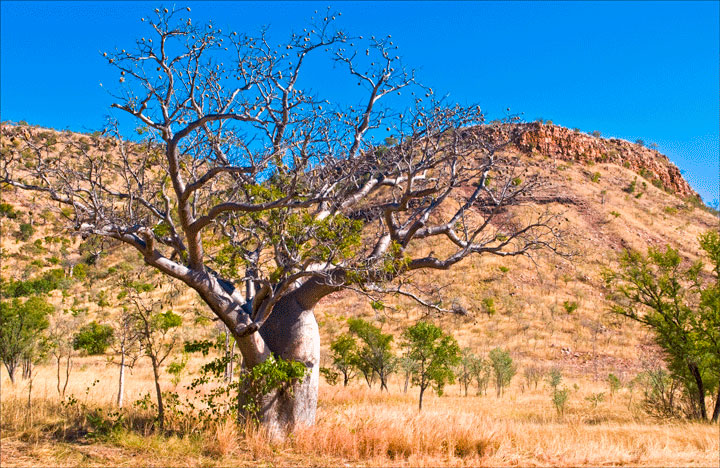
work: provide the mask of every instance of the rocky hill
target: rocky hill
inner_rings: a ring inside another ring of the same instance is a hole
[[[316,310],[325,350],[334,336],[346,330],[348,317],[361,316],[375,319],[397,335],[410,322],[422,316],[431,318],[454,333],[462,345],[484,353],[496,346],[507,347],[521,364],[561,365],[569,372],[582,378],[601,379],[610,372],[630,378],[658,355],[647,332],[634,324],[610,316],[601,277],[603,269],[617,266],[617,255],[624,247],[644,251],[650,246],[672,245],[689,259],[698,259],[697,235],[718,226],[717,218],[700,204],[699,197],[664,154],[624,140],[598,138],[558,126],[531,123],[490,125],[473,129],[490,143],[504,144],[528,170],[539,173],[550,185],[543,197],[530,201],[528,210],[535,206],[563,213],[569,256],[543,254],[532,259],[522,258],[473,257],[466,260],[447,272],[423,272],[413,277],[419,289],[437,294],[444,303],[466,313],[452,316],[436,315],[413,302],[389,297],[383,310],[371,308],[366,298],[350,292],[335,293],[321,302]],[[64,263],[75,264],[82,258],[75,253],[82,244],[86,252],[92,249],[72,234],[57,206],[37,195],[2,186],[3,211],[0,215],[2,262],[0,273],[3,280],[34,278]],[[110,245],[106,255],[96,257],[88,267],[88,280],[53,296],[59,306],[87,310],[90,317],[108,321],[122,305],[113,300],[101,306],[100,297],[113,298],[112,272],[129,270],[129,265],[141,266],[134,250],[118,245]],[[189,315],[205,308],[195,295],[185,290],[178,293],[176,310]],[[215,327],[199,325],[188,328],[188,336],[209,336]],[[16,127],[2,124],[2,146],[9,145]],[[441,249],[445,247],[428,242],[427,249]],[[37,129],[33,131],[57,134],[53,130]],[[91,140],[99,136],[76,136]],[[33,229],[21,227],[30,223]]]
[[[643,145],[615,138],[606,139],[563,127],[537,122],[528,123],[489,125],[476,128],[478,133],[486,140],[498,144],[510,143],[517,151],[529,154],[534,154],[583,163],[603,163],[614,164],[630,169],[647,178],[653,183],[682,198],[692,197],[699,200],[698,195],[683,178],[679,169],[664,155]]]

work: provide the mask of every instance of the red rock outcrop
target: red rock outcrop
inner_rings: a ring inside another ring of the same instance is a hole
[[[493,124],[476,127],[475,131],[490,143],[499,144],[508,143],[518,150],[529,154],[533,153],[565,160],[581,162],[610,163],[626,167],[638,173],[658,185],[662,184],[663,188],[681,198],[693,197],[699,199],[699,195],[692,189],[682,176],[679,169],[665,155],[639,144],[615,138],[606,139],[558,126],[534,122],[526,123]]]

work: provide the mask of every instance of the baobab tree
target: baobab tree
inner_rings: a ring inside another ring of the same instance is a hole
[[[281,46],[272,47],[265,30],[255,37],[219,29],[212,24],[196,25],[180,10],[162,10],[146,20],[151,34],[136,41],[134,47],[103,54],[119,74],[121,85],[113,107],[137,120],[143,143],[124,141],[113,126],[102,136],[40,138],[31,128],[5,127],[3,136],[12,141],[3,152],[0,181],[21,189],[42,192],[65,208],[79,234],[111,237],[138,250],[146,264],[192,288],[232,333],[248,368],[263,362],[272,354],[305,363],[308,373],[290,392],[282,388],[265,397],[261,420],[273,435],[315,421],[321,343],[313,309],[322,298],[341,289],[406,296],[440,312],[446,309],[407,286],[408,274],[420,269],[446,270],[471,255],[525,256],[540,248],[555,248],[559,238],[555,218],[546,211],[527,207],[517,212],[512,206],[525,204],[542,184],[539,178],[523,172],[501,147],[484,142],[472,129],[485,121],[479,106],[460,106],[435,98],[433,91],[416,83],[414,72],[403,65],[390,38],[353,37],[335,28],[332,12],[315,16],[308,27]],[[360,104],[346,105],[320,97],[305,78],[310,56],[324,57],[350,80]],[[445,242],[442,254],[423,248],[434,239]],[[406,99],[404,110],[392,109],[392,100]]]

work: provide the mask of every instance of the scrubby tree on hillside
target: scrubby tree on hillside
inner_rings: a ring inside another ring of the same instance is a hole
[[[48,341],[51,355],[53,356],[56,366],[56,388],[59,396],[64,399],[69,382],[69,378],[73,367],[73,358],[76,354],[73,344],[73,335],[83,322],[85,318],[83,311],[73,310],[62,310],[53,315],[48,332]],[[62,373],[62,364],[63,358],[65,360],[64,377],[64,383]]]
[[[143,352],[151,361],[155,388],[158,413],[157,418],[159,431],[164,430],[164,402],[160,382],[162,365],[180,342],[177,332],[182,323],[182,317],[170,310],[161,311],[163,303],[149,298],[144,294],[154,289],[152,284],[135,281],[125,285],[129,299],[135,308],[132,315]]]
[[[350,332],[359,338],[362,344],[358,349],[356,353],[356,365],[364,375],[369,386],[375,374],[380,380],[381,390],[388,390],[387,383],[388,376],[394,372],[397,364],[397,359],[392,352],[391,348],[391,344],[394,338],[392,334],[388,334],[382,333],[381,329],[371,323],[359,318],[353,318],[348,320],[349,328]]]
[[[701,249],[711,260],[712,276],[708,279],[701,262],[687,265],[677,250],[668,246],[665,250],[650,247],[646,255],[632,251],[625,251],[620,259],[620,270],[606,272],[605,277],[615,299],[612,312],[643,324],[654,332],[656,341],[664,350],[671,375],[682,383],[691,404],[690,416],[701,419],[708,419],[708,414],[705,400],[708,393],[715,393],[715,404],[710,419],[717,421],[720,414],[720,237],[715,230],[701,235],[699,239]]]
[[[262,419],[272,433],[315,421],[319,365],[319,332],[312,310],[322,298],[345,287],[375,294],[393,293],[411,297],[434,309],[445,310],[441,303],[423,297],[397,280],[418,269],[446,270],[471,255],[528,255],[539,248],[555,248],[558,237],[554,216],[527,203],[542,182],[516,166],[517,160],[503,156],[503,145],[491,145],[476,137],[471,127],[485,121],[479,106],[463,106],[435,98],[433,91],[416,84],[413,71],[404,66],[390,37],[352,37],[334,27],[335,14],[329,11],[316,15],[309,26],[277,46],[264,31],[256,37],[190,21],[183,9],[158,10],[147,21],[148,35],[105,56],[121,82],[113,108],[134,118],[145,141],[140,144],[123,141],[111,127],[105,136],[53,135],[52,142],[27,127],[3,127],[3,137],[23,144],[7,146],[0,160],[0,182],[21,189],[39,191],[65,207],[79,233],[114,238],[138,250],[146,264],[194,289],[235,337],[246,366],[253,367],[274,354],[305,363],[311,371],[291,392],[268,396]],[[323,56],[337,66],[328,72],[341,84],[343,74],[352,89],[343,94],[352,104],[332,102],[312,91],[317,85],[304,78],[305,67]],[[429,239],[445,239],[448,248],[432,253],[409,254]]]
[[[19,298],[0,302],[0,357],[7,370],[10,379],[14,384],[15,372],[22,359],[29,359],[31,362],[40,351],[43,333],[49,326],[48,317],[55,308],[39,296],[33,296],[23,301]]]
[[[123,406],[125,379],[125,371],[127,367],[133,367],[140,353],[140,333],[136,324],[134,315],[129,307],[123,306],[119,317],[116,323],[114,331],[115,340],[111,343],[112,349],[121,357],[118,363],[119,369],[117,404],[121,409]]]
[[[103,354],[112,343],[114,331],[110,325],[102,325],[93,320],[89,323],[81,327],[73,337],[73,348],[76,350],[83,350],[91,355]]]
[[[358,347],[355,338],[347,334],[342,334],[335,339],[330,345],[333,367],[339,371],[343,377],[343,385],[347,386],[350,380],[355,376],[358,369]]]
[[[495,380],[498,399],[502,396],[504,388],[509,385],[517,370],[515,365],[508,351],[499,348],[495,348],[489,352],[489,358]]]
[[[438,394],[442,395],[445,384],[454,383],[455,375],[453,369],[461,360],[461,351],[454,337],[443,332],[441,328],[428,322],[420,321],[403,332],[405,356],[416,363],[412,373],[412,383],[420,387],[419,404],[419,410],[422,410],[423,395],[427,388],[433,386]]]

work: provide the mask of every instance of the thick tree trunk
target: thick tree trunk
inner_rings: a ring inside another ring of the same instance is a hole
[[[319,329],[312,310],[304,307],[295,299],[294,295],[290,295],[279,302],[259,332],[261,336],[271,351],[283,359],[293,360],[304,363],[308,369],[306,376],[302,381],[295,384],[291,390],[282,389],[263,397],[260,422],[272,438],[282,438],[297,427],[314,425],[317,403],[319,379],[320,345]]]

